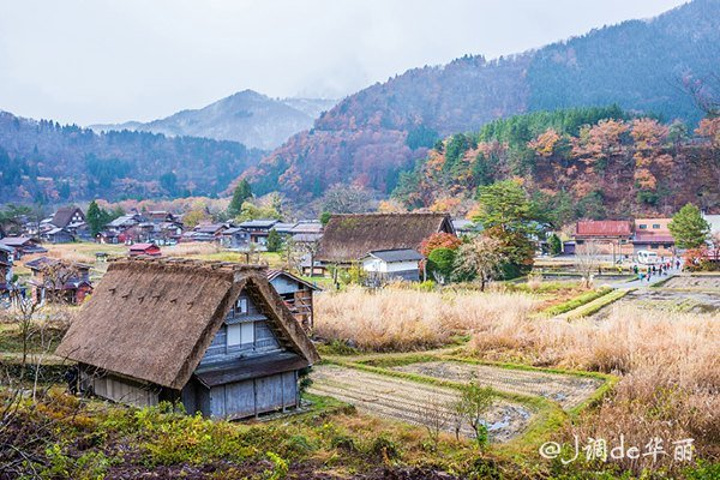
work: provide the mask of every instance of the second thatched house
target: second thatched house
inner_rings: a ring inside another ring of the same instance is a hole
[[[412,257],[417,267],[418,250],[423,240],[436,233],[445,233],[456,234],[450,216],[442,213],[371,213],[368,214],[332,215],[325,228],[316,259],[326,264],[345,266],[359,262],[375,252],[380,252],[389,258],[405,257],[413,250]],[[419,278],[419,272],[409,272],[404,266],[403,277]]]
[[[204,416],[231,419],[242,418],[297,406],[299,402],[298,380],[301,370],[319,360],[317,351],[282,299],[269,283],[263,267],[176,259],[124,259],[112,263],[90,302],[82,310],[57,349],[57,354],[78,363],[80,388],[110,400],[141,406],[154,405],[163,400],[181,402],[189,413],[201,412]]]

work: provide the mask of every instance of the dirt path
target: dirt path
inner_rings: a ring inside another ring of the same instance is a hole
[[[449,417],[449,405],[458,398],[459,392],[450,388],[445,388],[334,365],[322,365],[313,368],[312,378],[313,383],[309,390],[313,394],[329,396],[354,405],[361,412],[423,426],[432,417],[433,405],[438,405]],[[487,415],[488,428],[492,442],[505,442],[521,433],[529,423],[532,413],[526,406],[501,400],[493,405]],[[473,436],[469,425],[463,425],[462,433],[467,436]],[[449,432],[454,431],[449,421],[444,429]]]
[[[398,367],[392,367],[393,370],[418,374],[443,379],[458,381],[468,381],[477,380],[480,385],[486,385],[502,391],[533,396],[541,396],[557,402],[565,409],[569,409],[579,405],[589,398],[597,388],[601,386],[603,382],[598,379],[524,370],[517,370],[498,367],[450,361],[432,361],[410,364]]]

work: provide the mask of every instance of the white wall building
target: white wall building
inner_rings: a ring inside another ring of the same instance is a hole
[[[371,251],[361,259],[362,265],[364,270],[369,273],[384,276],[388,278],[397,278],[412,281],[420,281],[420,275],[419,263],[424,257],[419,253],[412,249],[401,249],[399,250],[383,250]]]

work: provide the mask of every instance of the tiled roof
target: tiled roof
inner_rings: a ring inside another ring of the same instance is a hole
[[[576,235],[583,236],[598,236],[602,237],[615,236],[629,236],[632,232],[631,222],[627,221],[578,221],[576,228]]]

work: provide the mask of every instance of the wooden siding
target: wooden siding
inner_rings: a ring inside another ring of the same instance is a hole
[[[297,371],[292,371],[256,379],[216,386],[209,390],[209,397],[210,409],[202,411],[204,415],[210,414],[213,418],[239,419],[296,406],[298,397],[297,382]]]
[[[233,311],[228,314],[224,323],[218,331],[199,364],[198,369],[204,369],[218,363],[228,362],[237,359],[283,351],[275,335],[270,328],[267,317],[262,314],[252,300],[247,295],[241,294],[238,300],[246,302],[246,313],[241,313]],[[233,325],[239,323],[252,323],[254,329],[253,342],[228,346],[228,324]]]
[[[92,387],[93,391],[97,396],[119,403],[127,404],[142,407],[154,406],[158,405],[159,401],[160,387],[155,388],[149,385],[144,385],[124,378],[111,375],[84,375],[83,380],[86,385]]]

